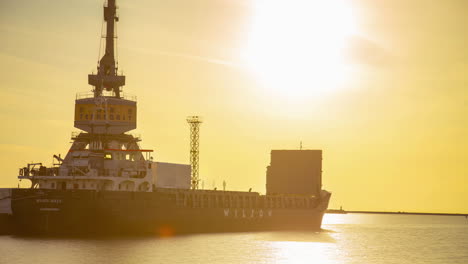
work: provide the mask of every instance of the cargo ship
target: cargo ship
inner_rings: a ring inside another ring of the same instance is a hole
[[[140,137],[127,133],[137,127],[137,98],[123,93],[126,76],[119,74],[114,54],[114,27],[118,20],[115,0],[108,0],[104,6],[104,21],[106,25],[105,52],[98,63],[96,74],[88,74],[88,84],[93,87],[91,92],[77,95],[75,101],[74,126],[81,131],[71,134],[72,145],[65,156],[55,155],[53,166],[45,166],[41,163],[31,163],[19,169],[19,180],[30,180],[31,188],[11,188],[11,209],[14,234],[37,235],[125,235],[147,234],[165,235],[206,232],[227,232],[281,230],[320,230],[323,215],[327,208],[331,194],[322,189],[322,150],[273,150],[266,175],[266,194],[249,191],[208,190],[198,189],[191,165],[159,162],[153,160],[153,150],[140,147]]]

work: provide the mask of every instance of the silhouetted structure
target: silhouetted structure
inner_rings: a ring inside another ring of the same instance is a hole
[[[271,162],[267,169],[266,189],[268,194],[298,194],[319,196],[322,185],[322,150],[271,150]]]
[[[198,189],[199,181],[200,181],[199,176],[199,129],[202,122],[201,118],[198,116],[190,116],[186,118],[190,126],[190,161],[192,173],[191,179],[192,183],[192,189]]]
[[[106,41],[105,52],[98,64],[97,70],[97,74],[92,74],[88,75],[88,83],[95,87],[94,92],[94,96],[97,97],[101,96],[104,90],[114,92],[116,98],[120,98],[120,87],[125,85],[125,76],[121,75],[118,75],[118,69],[114,55],[114,39],[116,38],[115,33],[115,24],[119,19],[116,13],[116,5],[115,0],[108,0],[107,4],[104,8],[104,19],[106,23],[106,35],[105,37]]]

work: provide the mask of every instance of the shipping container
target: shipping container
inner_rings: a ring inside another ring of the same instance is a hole
[[[266,183],[267,194],[291,194],[314,195],[319,195],[322,184],[322,150],[272,150],[271,155],[271,164],[267,168],[267,176]]]
[[[186,189],[190,189],[191,183],[191,166],[187,164],[180,164],[160,162],[155,162],[152,167],[153,179],[153,183],[156,187],[161,188],[171,188]]]

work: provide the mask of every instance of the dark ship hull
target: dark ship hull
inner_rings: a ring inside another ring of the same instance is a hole
[[[246,199],[240,204],[234,205],[226,200],[232,201],[237,198],[222,199],[223,195],[231,197],[241,197],[243,192],[235,192],[211,191],[212,194],[218,194],[218,199],[206,198],[202,194],[210,191],[196,191],[184,190],[176,191],[158,190],[151,192],[121,192],[111,191],[12,189],[12,205],[14,229],[14,233],[19,235],[76,236],[111,235],[115,236],[128,235],[149,235],[168,236],[177,234],[213,232],[232,232],[282,230],[320,230],[322,219],[330,198],[330,193],[323,191],[320,198],[312,199],[310,203],[286,207],[278,197],[272,207],[261,203],[259,199]],[[200,196],[200,201],[195,201],[190,198]]]

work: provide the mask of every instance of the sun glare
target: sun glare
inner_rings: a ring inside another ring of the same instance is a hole
[[[254,5],[254,13],[244,55],[244,59],[249,69],[270,94],[294,100],[303,99],[315,95],[331,92],[342,86],[349,76],[349,67],[344,63],[343,53],[346,46],[346,38],[356,33],[356,25],[352,9],[347,1],[341,0],[320,1],[310,0],[257,0]]]
[[[279,263],[293,264],[310,263],[318,263],[322,264],[333,263],[338,263],[335,260],[330,258],[334,254],[330,254],[330,244],[321,242],[304,242],[284,241],[276,242],[271,246],[276,249],[274,251],[275,259]],[[306,261],[308,260],[314,260],[312,261]]]

